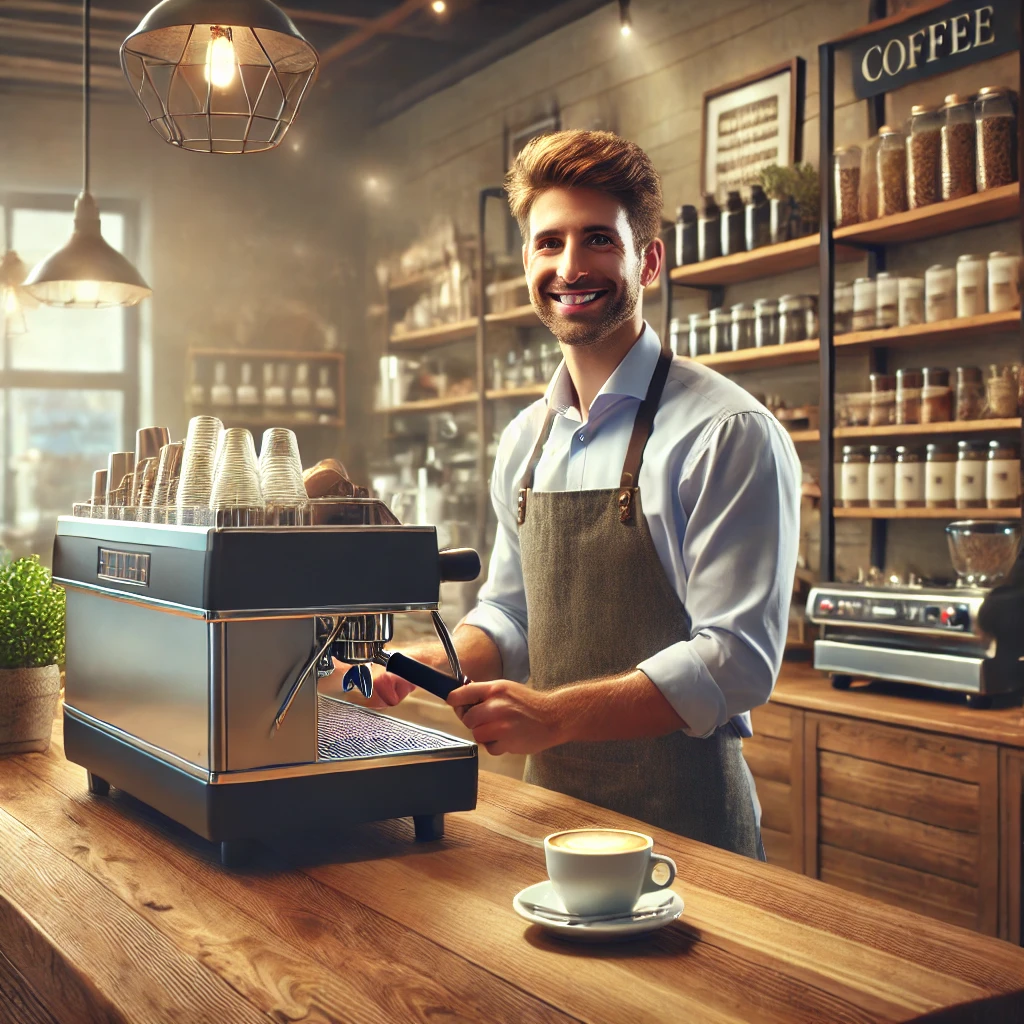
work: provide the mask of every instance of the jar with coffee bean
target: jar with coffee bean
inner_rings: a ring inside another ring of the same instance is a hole
[[[835,200],[835,226],[839,228],[858,223],[860,216],[860,181],[862,152],[859,146],[846,146],[835,149],[833,164]]]
[[[977,167],[977,188],[979,192],[1007,185],[1017,180],[1017,168],[1016,147],[1017,131],[1014,98],[1010,90],[1004,87],[985,87],[980,90],[975,104]]]
[[[698,251],[699,261],[703,261],[721,256],[721,212],[712,194],[706,194],[703,198],[703,205],[698,217]]]
[[[874,136],[864,145],[861,162],[859,220],[863,222],[878,218],[878,191],[877,154],[880,140],[878,136]]]
[[[1006,440],[991,440],[988,447],[988,459],[986,469],[986,503],[988,508],[1004,508],[1019,507],[1021,498],[1020,448],[1017,443]]]
[[[866,447],[847,445],[842,448],[841,505],[846,508],[862,508],[868,506],[868,481],[869,455]]]
[[[722,255],[732,255],[746,250],[744,206],[739,191],[729,191],[726,204],[721,216],[721,245]]]
[[[992,313],[1009,311],[1020,308],[1020,271],[1021,257],[1004,252],[998,251],[989,254],[987,275],[988,283],[988,311]]]
[[[677,266],[691,265],[698,262],[698,218],[696,206],[690,205],[682,205],[678,207],[675,233],[676,261]]]
[[[986,397],[986,418],[1012,418],[1018,415],[1018,398],[1019,382],[1011,366],[990,363],[985,383]]]
[[[895,419],[895,379],[893,375],[875,372],[869,375],[870,389],[870,401],[868,419],[868,425],[873,427],[890,425]]]
[[[901,425],[921,423],[921,391],[923,378],[920,370],[900,369],[896,371],[896,423]]]
[[[907,141],[907,197],[909,210],[936,203],[939,194],[940,160],[940,132],[942,117],[936,108],[923,105],[916,105],[911,108]]]
[[[750,250],[770,244],[771,240],[770,213],[770,203],[761,185],[753,183],[750,187],[750,196],[745,205],[745,234],[746,248]]]
[[[747,303],[737,303],[732,306],[730,315],[731,325],[730,337],[732,351],[755,347],[754,325],[754,310],[752,305]]]
[[[956,310],[957,317],[970,317],[986,313],[987,285],[987,258],[983,255],[964,254],[958,257],[956,268],[957,291]]]
[[[956,454],[946,445],[939,443],[931,443],[926,446],[925,486],[925,508],[945,508],[954,507],[955,499]]]
[[[877,169],[878,217],[884,217],[907,211],[907,155],[904,134],[892,126],[885,125],[879,129],[879,145],[877,155]]]
[[[879,272],[876,277],[876,328],[885,329],[896,327],[899,321],[898,304],[899,283],[898,278],[887,272]]]
[[[925,318],[928,323],[938,322],[955,318],[956,312],[956,272],[954,268],[934,264],[925,271]]]
[[[900,277],[898,288],[898,325],[902,327],[916,324],[925,323],[925,304],[924,300],[925,284],[923,278]]]
[[[921,413],[921,423],[948,422],[952,420],[953,406],[953,396],[950,384],[950,374],[948,368],[929,367],[922,369]]]
[[[694,313],[689,315],[689,353],[691,359],[700,356],[710,354],[710,317],[705,313]]]
[[[877,293],[875,280],[869,277],[859,277],[853,283],[853,299],[852,330],[857,331],[873,330],[876,326],[877,306]]]
[[[806,340],[812,336],[811,329],[816,321],[815,300],[811,295],[785,295],[780,297],[778,304],[779,312],[779,343],[784,344]]]
[[[849,333],[853,328],[853,282],[837,282],[834,287],[833,300],[833,321],[835,334]]]
[[[896,448],[894,503],[896,508],[918,508],[925,506],[925,467],[920,450],[902,445]]]
[[[985,394],[981,368],[972,366],[962,366],[956,368],[956,421],[974,421],[982,418],[985,406]]]
[[[886,446],[870,445],[868,480],[868,505],[873,508],[892,507],[895,499],[895,462],[893,448]]]
[[[959,441],[954,487],[955,507],[959,509],[984,507],[986,502],[985,486],[986,476],[987,442]]]
[[[771,299],[760,298],[754,301],[754,327],[755,347],[773,346],[779,344],[779,318],[778,301]]]
[[[973,104],[970,98],[954,94],[946,95],[941,112],[943,120],[940,131],[941,139],[941,197],[943,201],[965,197],[976,192],[975,169],[975,129]]]
[[[722,308],[716,308],[709,311],[709,353],[716,354],[731,350],[730,325],[730,312]]]

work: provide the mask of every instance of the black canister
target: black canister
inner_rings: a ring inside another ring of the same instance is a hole
[[[698,248],[698,217],[696,207],[691,205],[680,205],[678,209],[675,229],[676,261],[677,266],[689,265],[698,262],[699,255]]]
[[[706,194],[703,199],[703,206],[698,218],[698,251],[699,261],[703,261],[721,256],[721,212],[712,194]]]
[[[745,237],[747,249],[751,250],[771,243],[770,204],[760,184],[753,184],[750,189],[750,197],[745,206]]]
[[[730,255],[746,251],[746,241],[744,219],[744,206],[739,191],[729,191],[722,219],[722,255]]]

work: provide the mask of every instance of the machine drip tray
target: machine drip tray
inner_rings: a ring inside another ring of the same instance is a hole
[[[372,757],[465,747],[467,742],[442,735],[432,730],[415,726],[335,698],[318,695],[318,761],[327,761]]]

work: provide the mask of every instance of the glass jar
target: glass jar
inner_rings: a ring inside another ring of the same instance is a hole
[[[974,421],[983,418],[985,404],[985,393],[981,369],[978,367],[962,366],[956,368],[956,397],[955,420],[960,421]]]
[[[1001,251],[989,253],[987,270],[988,294],[988,312],[1004,312],[1020,308],[1020,269],[1021,257]]]
[[[750,304],[744,303],[736,303],[731,308],[731,328],[730,335],[731,347],[733,351],[755,347],[754,307]]]
[[[861,163],[860,186],[860,222],[872,220],[878,218],[877,158],[877,154],[880,140],[874,135],[864,146]]]
[[[813,297],[808,295],[784,295],[778,300],[779,318],[779,343],[784,344],[808,339],[811,335],[811,329],[815,316]]]
[[[756,347],[776,346],[779,341],[779,313],[777,301],[769,299],[756,299],[754,303],[754,321],[755,343]]]
[[[986,442],[968,441],[959,441],[955,478],[955,507],[959,509],[984,507],[986,502],[986,470],[987,446]]]
[[[1008,508],[1020,506],[1021,490],[1020,453],[1019,445],[1013,442],[998,440],[991,440],[988,446],[988,459],[986,469],[986,505],[990,508]]]
[[[846,146],[835,149],[833,164],[835,200],[835,226],[839,228],[858,223],[860,218],[860,184],[862,151],[859,146]]]
[[[933,265],[925,271],[925,320],[929,323],[953,319],[956,314],[956,273],[954,269],[940,265]]]
[[[920,450],[901,445],[896,448],[894,503],[896,508],[918,508],[925,506],[925,467]]]
[[[861,446],[846,445],[842,450],[842,507],[849,508],[868,507],[868,481],[869,457],[867,449]]]
[[[521,371],[521,386],[526,387],[533,386],[540,382],[540,371],[539,360],[536,355],[532,346],[528,345],[523,350],[522,354]]]
[[[898,288],[898,325],[902,327],[924,323],[925,319],[925,303],[924,299],[925,285],[923,278],[905,277],[900,277]]]
[[[898,278],[887,272],[879,272],[875,278],[876,294],[876,328],[885,329],[896,327],[899,321],[899,306],[898,299],[899,289]]]
[[[771,240],[770,209],[770,203],[760,184],[752,184],[750,188],[750,196],[745,205],[745,234],[746,248],[750,250],[770,244]]]
[[[523,386],[523,369],[521,360],[518,352],[514,349],[510,349],[507,354],[504,380],[506,389],[513,390]]]
[[[921,423],[921,399],[922,375],[919,370],[899,369],[896,373],[896,423],[901,425]]]
[[[956,317],[968,317],[986,313],[987,273],[987,258],[983,255],[964,254],[958,257],[956,268]]]
[[[915,209],[937,202],[939,192],[940,162],[940,130],[943,119],[937,108],[923,105],[916,105],[911,108],[907,141],[907,191],[908,209]]]
[[[698,227],[697,208],[692,205],[680,205],[677,212],[675,240],[676,250],[676,265],[681,266],[693,264],[698,262]]]
[[[873,427],[889,425],[894,421],[896,396],[895,389],[895,379],[893,375],[875,372],[869,375],[870,387],[870,402],[868,420],[868,425]]]
[[[849,333],[853,328],[853,299],[854,291],[853,282],[837,282],[834,287],[833,312],[834,334]]]
[[[227,364],[223,361],[216,361],[213,368],[214,378],[210,391],[210,399],[213,406],[230,406],[234,404],[235,398],[235,390],[228,382]]]
[[[1007,185],[1017,180],[1017,160],[1016,151],[1017,129],[1013,95],[1006,87],[985,87],[980,90],[974,105],[976,123],[977,191],[982,191]]]
[[[956,94],[946,96],[940,112],[942,117],[940,154],[941,172],[941,198],[945,201],[971,195],[976,191],[975,172],[975,120],[972,100]]]
[[[710,353],[710,318],[707,314],[699,313],[689,314],[689,356],[694,359]]]
[[[1018,415],[1018,398],[1019,382],[1011,366],[990,364],[985,382],[986,400],[986,418],[1012,418]]]
[[[921,423],[930,423],[949,422],[953,417],[953,396],[950,384],[950,374],[948,368],[928,367],[922,370],[921,413]]]
[[[716,354],[731,350],[730,331],[730,312],[720,307],[709,311],[708,315],[709,323],[709,353]]]
[[[893,449],[887,446],[873,445],[870,448],[868,478],[868,503],[871,508],[890,507],[894,504],[895,494],[895,463]]]
[[[876,285],[874,279],[867,277],[859,277],[853,283],[853,300],[852,327],[853,331],[862,331],[875,329],[876,323]]]
[[[955,503],[955,469],[956,455],[949,447],[938,443],[931,443],[926,446],[925,486],[925,508],[952,508]]]
[[[744,205],[739,191],[729,191],[726,204],[721,216],[721,250],[723,256],[735,254],[746,250]]]
[[[541,370],[543,380],[550,381],[556,372],[561,361],[561,351],[557,341],[542,343],[540,350]],[[687,355],[688,347],[688,338],[686,344],[680,339],[682,350],[680,354]]]
[[[877,155],[877,167],[878,217],[884,217],[907,211],[907,155],[904,135],[896,128],[886,125],[879,129],[879,145]]]
[[[698,216],[698,253],[699,261],[703,261],[721,256],[721,212],[712,194],[706,194],[703,198],[703,206]]]
[[[236,390],[236,401],[239,406],[253,407],[259,405],[260,401],[258,388],[255,384],[252,364],[248,362],[243,362],[240,367],[240,382]]]

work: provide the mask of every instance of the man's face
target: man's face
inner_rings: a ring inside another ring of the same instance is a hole
[[[539,195],[530,211],[529,236],[524,245],[524,264],[532,303],[540,319],[563,345],[590,346],[602,340],[635,315],[641,294],[644,260],[636,251],[634,236],[624,207],[608,194],[587,188],[552,188]]]

